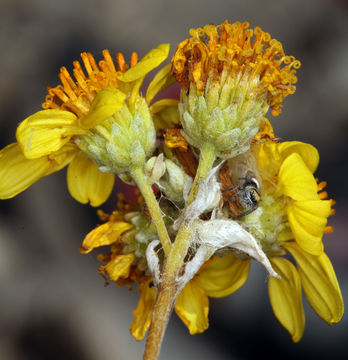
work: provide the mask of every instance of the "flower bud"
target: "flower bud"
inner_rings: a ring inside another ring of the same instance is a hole
[[[185,172],[180,166],[176,165],[173,161],[168,159],[164,160],[166,171],[159,181],[158,184],[160,188],[166,195],[170,200],[179,203],[184,203],[184,190],[190,188],[192,185],[192,178],[188,175]]]
[[[123,173],[128,171],[130,167],[136,167],[143,166],[155,148],[156,140],[156,133],[148,106],[144,98],[139,96],[131,108],[124,102],[123,107],[119,110],[111,114],[100,124],[89,131],[88,135],[79,136],[76,142],[79,147],[83,151],[99,165],[99,171],[106,172]],[[100,91],[95,99],[101,107],[106,106],[109,97],[112,96],[108,91]]]
[[[160,178],[165,174],[166,168],[165,164],[163,160],[163,154],[161,154],[157,157],[152,157],[146,162],[144,170],[145,170],[145,174],[147,175],[150,182],[153,183],[158,182]]]

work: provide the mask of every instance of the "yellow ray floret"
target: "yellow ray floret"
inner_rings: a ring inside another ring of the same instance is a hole
[[[55,172],[60,170],[70,163],[78,151],[77,147],[70,144],[68,144],[58,151],[46,156],[31,160],[25,157],[17,143],[14,143],[7,146],[0,151],[0,199],[8,199],[13,197],[25,190],[41,178]]]
[[[209,300],[206,294],[202,288],[194,281],[196,280],[191,280],[185,287],[178,296],[175,303],[175,310],[177,314],[187,327],[189,330],[191,335],[204,332],[208,328],[209,324],[208,318],[209,306]]]
[[[82,244],[80,251],[81,253],[86,254],[93,250],[93,249],[101,246],[110,245],[116,242],[122,234],[133,227],[133,225],[127,222],[123,221],[109,221],[99,226],[90,232],[85,238]]]
[[[276,258],[271,258],[271,263],[275,270],[280,275],[281,279],[271,278],[269,280],[269,296],[272,308],[275,315],[279,321],[289,332],[294,342],[298,342],[301,338],[304,330],[305,322],[305,317],[302,304],[301,281],[295,266],[291,264],[288,260],[278,257]]]
[[[323,253],[319,256],[314,256],[304,251],[294,242],[288,242],[285,246],[288,251],[289,251],[296,261],[304,292],[308,301],[312,307],[321,318],[331,325],[340,321],[343,314],[344,308],[342,296],[338,282],[332,265],[329,259],[325,253]]]
[[[239,260],[236,256],[231,253],[229,253],[222,257],[216,256],[212,258],[208,265],[203,268],[196,277],[195,280],[205,292],[210,297],[218,298],[228,296],[243,286],[248,277],[250,265],[250,261]]]

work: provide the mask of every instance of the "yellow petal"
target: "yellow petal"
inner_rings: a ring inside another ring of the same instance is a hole
[[[169,44],[161,44],[147,54],[134,66],[129,69],[124,73],[119,76],[118,79],[124,82],[131,82],[143,78],[151,71],[159,65],[168,57],[170,46]]]
[[[275,315],[284,328],[289,332],[294,342],[298,342],[301,338],[304,330],[305,322],[305,318],[302,303],[301,283],[299,275],[294,265],[293,265],[286,259],[274,257],[270,259],[274,270],[281,276],[280,280],[273,277],[269,279],[269,296],[272,308]]]
[[[153,116],[154,125],[157,130],[161,129],[166,130],[164,129],[172,128],[176,125],[180,123],[180,118],[178,108],[178,100],[172,99],[163,99],[156,102],[150,107],[150,111]]]
[[[146,332],[151,324],[152,313],[156,298],[157,291],[155,287],[150,287],[151,278],[146,281],[140,283],[138,286],[139,291],[141,295],[137,307],[133,312],[134,320],[130,327],[130,331],[133,337],[137,340],[142,340],[145,336]]]
[[[120,277],[123,278],[128,278],[131,266],[135,259],[135,257],[134,253],[130,253],[130,254],[123,255],[119,255],[114,258],[104,266],[99,266],[98,271],[100,273],[107,276],[107,278],[113,281],[117,281]]]
[[[286,195],[295,200],[313,200],[318,199],[317,188],[317,184],[312,174],[305,164],[299,154],[293,153],[285,159],[280,168],[279,174],[279,178],[278,187],[277,191],[282,193]]]
[[[320,317],[329,324],[337,323],[341,320],[344,310],[344,306],[341,292],[333,267],[329,259],[325,253],[323,253],[319,256],[313,256],[304,251],[294,242],[285,244],[286,249],[289,251],[296,261],[304,292],[309,303]]]
[[[90,252],[95,248],[106,245],[112,244],[117,241],[122,234],[126,231],[132,228],[134,226],[131,224],[126,222],[120,221],[112,222],[114,221],[110,221],[103,224],[94,229],[89,233],[87,235],[82,243],[80,251],[82,254],[86,254]]]
[[[98,170],[98,166],[81,152],[74,158],[68,168],[67,177],[68,188],[71,195],[74,198],[78,201],[84,204],[90,202],[90,205],[95,207],[100,205],[107,200],[113,188],[115,177],[115,175],[110,173],[102,173]]]
[[[16,134],[18,143],[24,154],[28,159],[33,159],[48,155],[62,148],[67,143],[70,141],[71,135],[77,135],[84,132],[76,126],[76,115],[70,112],[61,110],[54,110],[50,109],[37,112],[26,119],[18,126]]]
[[[62,148],[55,152],[47,156],[46,157],[52,165],[53,165],[49,171],[46,175],[48,175],[61,169],[70,163],[74,158],[74,157],[80,153],[80,149],[73,143],[70,142],[63,146]]]
[[[179,102],[179,101],[175,99],[171,99],[167,98],[169,99],[162,99],[158,101],[157,101],[152,105],[150,106],[150,110],[152,114],[156,114],[159,112],[160,112],[166,108],[171,107],[177,107]]]
[[[171,64],[167,64],[161,69],[160,69],[153,79],[149,85],[147,89],[146,96],[146,101],[149,105],[150,104],[154,98],[159,92],[160,91],[168,87],[175,82],[175,80],[171,72],[172,65]]]
[[[119,110],[123,107],[123,103],[126,97],[126,95],[121,91],[115,88],[105,88],[98,93],[95,97],[91,105],[88,115],[80,119],[79,118],[79,123],[82,128],[87,129],[93,128],[107,119],[112,116],[115,112]]]
[[[71,160],[75,153],[63,152],[56,158],[54,154],[36,159],[28,160],[23,154],[17,143],[13,143],[0,151],[0,199],[7,199],[15,196],[26,189],[42,177],[48,175],[65,167]]]
[[[295,239],[301,248],[313,255],[320,255],[323,251],[323,245],[321,241],[327,221],[327,217],[329,216],[331,207],[331,200],[310,200],[308,201],[292,201],[287,208],[287,213],[290,226]]]
[[[209,301],[207,296],[204,291],[195,281],[196,280],[191,280],[184,288],[178,296],[175,303],[175,310],[177,314],[183,322],[188,328],[191,335],[204,332],[208,328],[209,324],[208,319],[209,305]]]
[[[273,138],[274,136],[274,131],[272,126],[270,122],[267,118],[263,118],[261,123],[260,125],[259,132],[261,133],[265,133],[269,135],[269,136]]]
[[[245,281],[247,280],[250,266],[250,260],[239,260],[236,256],[230,253],[223,257],[214,256],[207,266],[195,277],[195,280],[200,287],[204,290],[207,296],[212,297],[222,297],[230,295],[244,285]]]
[[[301,142],[295,141],[291,141],[287,142],[284,142],[277,144],[277,149],[282,159],[286,159],[290,155],[293,153],[298,153],[301,157],[304,162],[311,172],[314,173],[319,163],[319,154],[317,149],[313,146],[309,144]]]

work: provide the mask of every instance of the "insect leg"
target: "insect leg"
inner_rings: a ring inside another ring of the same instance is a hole
[[[254,205],[246,211],[243,213],[234,217],[234,219],[238,219],[248,215],[254,211],[258,208],[258,204],[256,204]]]

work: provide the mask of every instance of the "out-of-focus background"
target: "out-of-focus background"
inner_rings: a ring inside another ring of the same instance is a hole
[[[299,81],[296,94],[286,99],[283,112],[273,123],[279,137],[288,140],[300,140],[314,144],[322,154],[318,177],[328,180],[328,190],[331,197],[337,200],[337,214],[330,221],[336,231],[324,238],[325,248],[333,263],[346,302],[348,298],[348,247],[347,243],[348,221],[347,184],[348,114],[348,2],[344,0],[213,0],[138,1],[134,0],[1,0],[0,25],[0,148],[13,141],[16,127],[20,121],[39,109],[45,95],[45,86],[58,84],[58,69],[65,64],[69,68],[82,51],[91,51],[99,60],[104,47],[115,53],[121,50],[128,57],[134,49],[141,56],[160,43],[171,42],[173,52],[178,43],[187,37],[189,29],[210,23],[219,24],[225,21],[249,21],[253,27],[259,26],[283,43],[286,53],[301,60],[302,66],[298,73]],[[116,360],[141,359],[144,343],[137,343],[129,334],[128,329],[138,298],[136,289],[132,292],[112,284],[107,287],[96,271],[99,264],[94,255],[79,255],[79,247],[84,235],[98,223],[94,209],[79,204],[69,196],[65,182],[65,170],[41,180],[16,198],[0,202],[0,358],[6,360],[72,359],[77,360]],[[348,353],[347,330],[347,316],[331,328],[323,322],[305,302],[306,328],[302,341],[295,346],[273,315],[267,296],[267,277],[264,269],[255,263],[245,286],[228,298],[211,300],[210,327],[203,335],[191,336],[176,316],[172,317],[159,359],[251,359],[263,357],[289,359],[345,359]],[[102,209],[111,210],[116,194]]]

